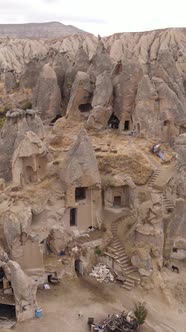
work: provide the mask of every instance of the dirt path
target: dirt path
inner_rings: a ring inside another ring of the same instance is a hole
[[[150,332],[155,330],[150,328],[154,327],[156,332],[185,332],[186,320],[185,313],[183,312],[179,314],[177,310],[171,309],[164,303],[157,300],[153,294],[142,297],[142,290],[135,290],[130,292],[126,291],[116,284],[103,284],[97,283],[96,279],[87,278],[83,279],[77,279],[64,281],[60,286],[55,286],[48,290],[43,290],[38,292],[38,301],[43,311],[43,317],[39,319],[34,319],[17,324],[14,330],[17,332],[84,332],[88,331],[87,326],[87,321],[88,317],[95,317],[96,322],[99,322],[106,318],[108,314],[112,314],[125,309],[132,310],[134,306],[134,302],[144,300],[147,304],[149,312],[148,320],[149,322],[148,326],[142,328],[141,332]],[[77,317],[80,312],[81,318]]]

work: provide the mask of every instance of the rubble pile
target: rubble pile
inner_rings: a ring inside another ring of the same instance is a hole
[[[92,272],[89,275],[96,278],[97,280],[98,281],[102,283],[103,281],[107,282],[111,281],[112,282],[114,281],[114,277],[110,270],[106,265],[102,264],[99,264],[97,265],[92,268]]]
[[[135,317],[131,316],[131,313],[123,313],[119,314],[115,314],[108,318],[104,321],[101,327],[103,332],[109,332],[113,331],[117,332],[121,331],[126,332],[132,332],[137,331],[138,325],[136,320]]]

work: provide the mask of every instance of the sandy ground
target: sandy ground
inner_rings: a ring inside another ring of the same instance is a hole
[[[149,312],[147,323],[141,330],[143,332],[186,332],[186,309],[171,308],[156,292],[142,296],[142,290],[138,289],[128,292],[115,283],[103,284],[98,283],[94,278],[87,277],[63,281],[60,286],[54,286],[49,290],[40,290],[38,293],[38,302],[43,311],[43,317],[39,319],[35,319],[19,323],[14,327],[14,331],[19,332],[84,332],[88,331],[87,322],[88,317],[94,317],[96,322],[100,322],[110,314],[126,309],[127,311],[133,309],[135,301],[145,301]],[[81,318],[77,317],[80,312]]]

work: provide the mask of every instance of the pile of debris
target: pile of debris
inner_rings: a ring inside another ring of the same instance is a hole
[[[92,270],[92,271],[89,275],[96,278],[97,280],[98,281],[102,283],[103,281],[108,282],[113,282],[114,280],[114,276],[111,272],[110,270],[106,265],[99,263],[99,264],[93,267]]]
[[[138,329],[138,325],[137,321],[135,317],[131,312],[129,313],[121,312],[123,313],[118,314],[114,314],[110,317],[109,317],[100,324],[99,325],[93,324],[91,324],[90,329],[91,327],[91,331],[114,332],[136,332]]]

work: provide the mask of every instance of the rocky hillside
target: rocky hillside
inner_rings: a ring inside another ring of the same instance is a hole
[[[57,22],[47,22],[45,23],[38,23],[16,24],[0,24],[0,38],[8,37],[15,38],[60,38],[66,35],[81,34],[86,33],[86,32],[75,27],[70,25],[65,25],[61,23]]]

